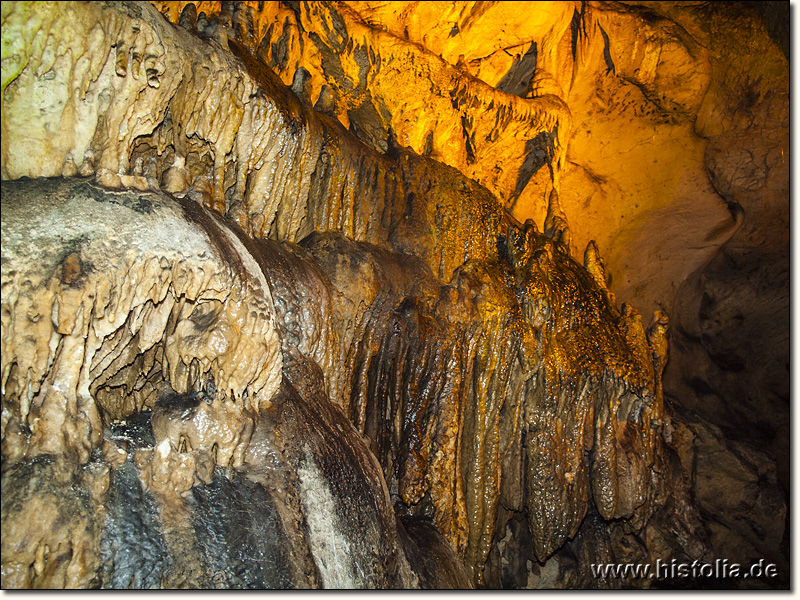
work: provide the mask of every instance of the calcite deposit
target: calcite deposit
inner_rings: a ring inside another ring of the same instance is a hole
[[[2,3],[2,588],[454,588],[785,587],[788,583],[788,370],[788,259],[788,67],[781,49],[779,5],[761,11],[705,3],[509,2],[230,2]],[[741,581],[596,576],[596,563],[710,562],[719,559],[775,563],[778,576]]]

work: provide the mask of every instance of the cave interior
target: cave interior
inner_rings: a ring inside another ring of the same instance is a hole
[[[789,2],[553,1],[2,2],[2,541],[2,589],[56,589],[789,589],[790,585],[789,251],[790,245]]]

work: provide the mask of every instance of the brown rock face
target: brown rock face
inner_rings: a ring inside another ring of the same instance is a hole
[[[743,3],[469,2],[236,2],[4,3],[2,13],[2,584],[4,588],[456,588],[785,587],[788,583],[788,122],[788,60],[769,35],[780,36],[780,2],[755,12]],[[598,564],[621,563],[651,567],[718,560],[774,565],[776,575],[750,578],[600,573]]]

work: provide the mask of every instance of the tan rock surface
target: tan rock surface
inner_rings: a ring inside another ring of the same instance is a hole
[[[86,463],[93,448],[99,447],[103,434],[103,420],[121,419],[154,405],[162,379],[180,393],[201,389],[208,377],[213,377],[220,392],[237,405],[236,414],[268,401],[280,382],[281,360],[270,291],[261,271],[235,236],[191,203],[180,204],[162,197],[121,191],[109,197],[92,183],[74,180],[65,187],[42,186],[38,191],[48,199],[33,206],[35,195],[11,203],[4,200],[3,259],[3,344],[2,351],[4,460],[14,461],[43,454],[75,453],[79,463]],[[228,443],[217,440],[229,459]]]

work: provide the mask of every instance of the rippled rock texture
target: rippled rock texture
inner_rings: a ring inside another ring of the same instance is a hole
[[[3,568],[4,587],[407,587],[415,584],[396,537],[396,519],[380,468],[342,412],[328,400],[319,366],[300,355],[283,358],[271,292],[261,268],[232,227],[194,203],[151,193],[109,192],[82,180],[43,180],[3,184],[3,284],[4,319]],[[29,256],[34,248],[49,248],[45,255]],[[43,522],[39,535],[28,524]],[[72,485],[55,484],[66,477]]]
[[[788,179],[781,149],[788,146],[785,60],[767,52],[758,64],[730,49],[741,40],[774,51],[763,29],[747,28],[739,10],[597,3],[412,3],[3,3],[2,146],[2,587],[245,588],[651,587],[654,581],[594,579],[591,563],[693,560],[766,556],[787,578],[785,472],[774,466],[781,439],[759,452],[729,437],[759,402],[755,391],[723,419],[697,405],[692,394],[725,393],[735,381],[708,368],[696,375],[691,361],[736,372],[735,337],[719,322],[748,299],[724,294],[737,276],[721,256],[744,257],[752,246],[777,257],[767,279],[747,278],[748,289],[772,294],[767,305],[783,311],[783,230],[762,245],[766,230],[782,219]],[[783,388],[778,377],[763,436],[779,427]],[[738,169],[739,144],[765,161],[763,171]],[[740,369],[766,377],[775,370],[758,357]],[[670,321],[662,302],[676,311],[678,345],[670,351]],[[730,76],[736,68],[748,72],[750,96]],[[765,311],[749,327],[781,328]]]
[[[630,321],[638,347],[613,325],[612,309],[587,272],[548,238],[528,227],[518,236],[511,228],[504,256],[464,263],[448,285],[436,278],[424,261],[331,233],[310,235],[299,245],[251,239],[195,203],[149,192],[107,191],[86,180],[8,181],[3,187],[4,369],[4,490],[4,575],[7,586],[210,587],[394,587],[480,584],[501,508],[527,520],[530,548],[542,561],[577,531],[591,502],[606,519],[624,519],[639,529],[654,509],[655,467],[660,450],[661,408],[655,395],[652,357],[640,319]],[[26,526],[48,498],[82,528],[53,528],[31,536]],[[132,535],[137,529],[164,561],[130,559],[130,551],[148,553]],[[46,484],[58,468],[77,480],[68,488]],[[73,516],[69,502],[86,507]],[[467,565],[462,576],[448,564]],[[26,494],[37,495],[37,503],[22,502]]]

